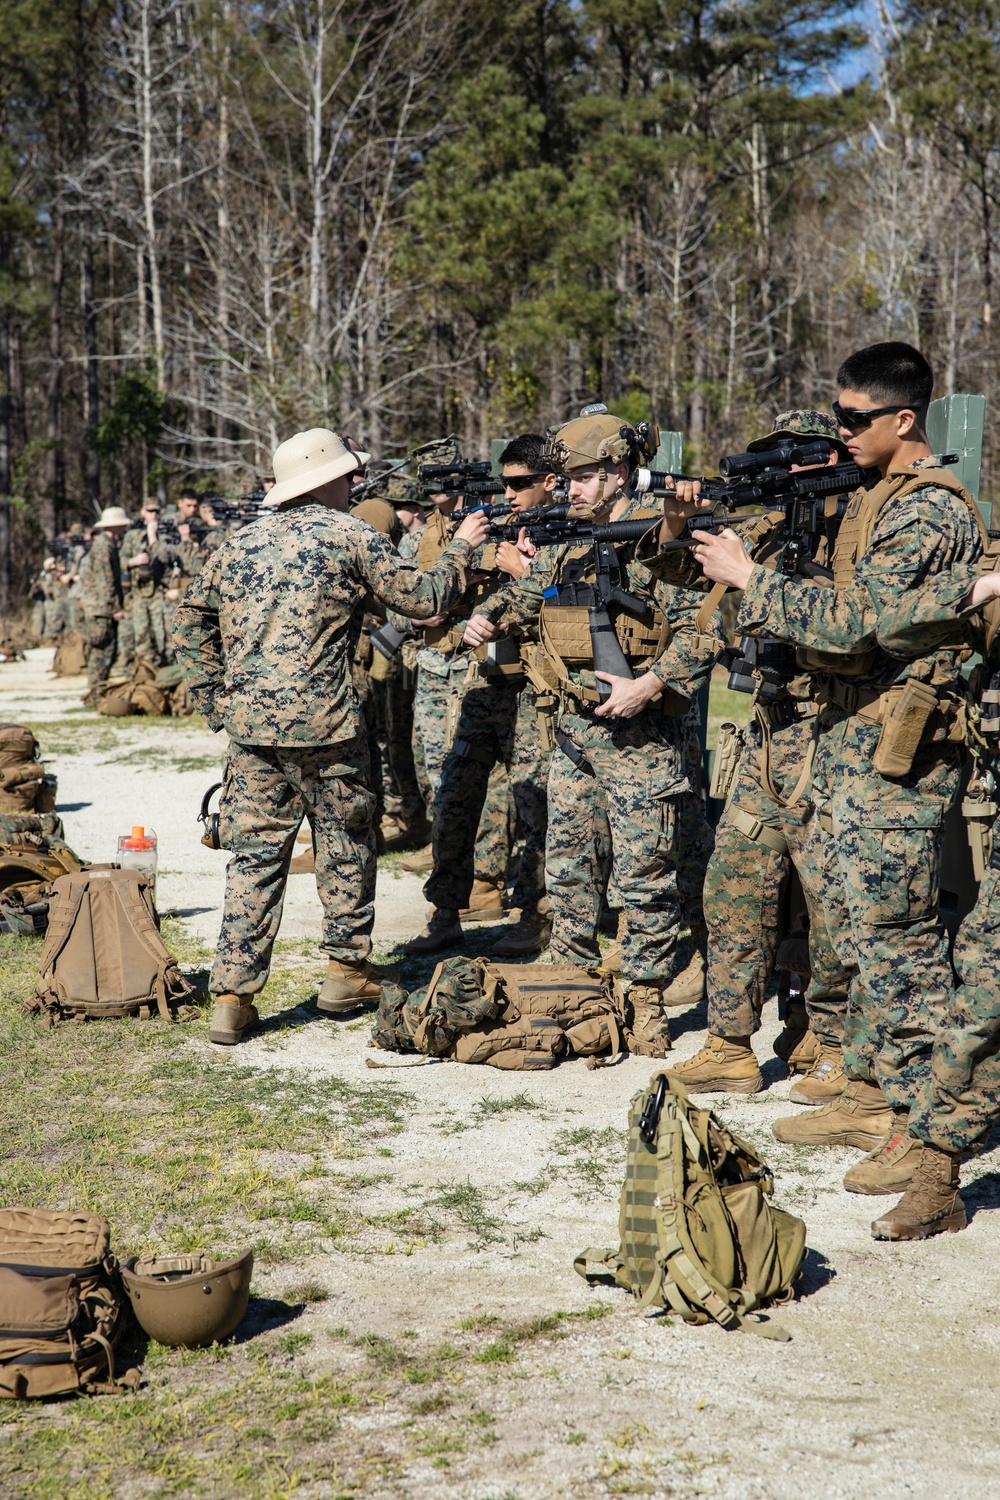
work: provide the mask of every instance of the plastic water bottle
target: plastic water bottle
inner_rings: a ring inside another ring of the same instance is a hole
[[[117,862],[122,869],[133,869],[147,876],[151,882],[153,900],[155,905],[157,862],[157,838],[154,830],[138,825],[133,825],[130,834],[119,836],[117,848]]]

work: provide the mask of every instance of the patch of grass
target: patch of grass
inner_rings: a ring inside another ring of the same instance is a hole
[[[558,1156],[568,1159],[563,1167],[555,1166],[551,1169],[555,1174],[561,1170],[575,1183],[574,1196],[587,1201],[594,1201],[612,1196],[619,1187],[624,1174],[626,1137],[623,1132],[611,1126],[600,1130],[589,1127],[578,1127],[574,1129],[559,1131],[552,1141],[552,1148]]]
[[[540,1108],[539,1103],[522,1091],[517,1094],[501,1098],[485,1095],[474,1107],[473,1116],[477,1122],[492,1118],[502,1119],[512,1112],[536,1110]]]
[[[438,1196],[428,1201],[428,1206],[441,1207],[454,1213],[464,1227],[474,1235],[469,1247],[476,1250],[484,1250],[488,1245],[503,1243],[503,1235],[499,1232],[502,1222],[487,1210],[482,1190],[468,1180],[464,1183],[450,1186],[438,1184]]]

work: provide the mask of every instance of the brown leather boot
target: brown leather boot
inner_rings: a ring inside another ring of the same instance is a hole
[[[434,910],[424,930],[402,946],[402,952],[410,956],[434,953],[461,945],[465,939],[457,910],[440,908]]]
[[[410,818],[402,814],[384,814],[381,823],[381,831],[385,852],[393,852],[405,849],[419,849],[427,843],[431,836],[431,825],[422,809],[419,813]]]
[[[433,846],[429,843],[400,861],[400,867],[410,873],[429,873],[433,867]]]
[[[845,1145],[871,1152],[881,1145],[892,1124],[892,1114],[876,1084],[857,1080],[849,1082],[842,1094],[821,1107],[775,1121],[772,1128],[775,1138],[783,1142],[816,1146]]]
[[[460,921],[467,923],[488,922],[501,920],[506,916],[508,907],[506,883],[489,881],[475,878],[467,907],[459,912]]]
[[[663,989],[663,1002],[666,1007],[678,1008],[700,1003],[705,998],[707,973],[705,958],[694,940],[694,933],[692,933],[692,951],[686,967]]]
[[[894,1112],[891,1129],[878,1148],[849,1170],[844,1177],[844,1186],[848,1191],[873,1195],[892,1195],[907,1188],[913,1179],[920,1158],[922,1143],[908,1132],[908,1110]]]
[[[245,1033],[253,1029],[259,1022],[259,1014],[250,997],[243,997],[229,992],[221,992],[214,997],[214,1006],[210,1024],[209,1038],[212,1043],[223,1045],[233,1045],[239,1042]]]
[[[821,1105],[843,1093],[849,1081],[844,1070],[841,1046],[817,1040],[812,1063],[803,1070],[803,1076],[794,1084],[789,1093],[790,1100],[798,1104]]]
[[[960,1157],[923,1143],[912,1180],[899,1202],[883,1216],[872,1223],[871,1232],[875,1239],[896,1241],[922,1239],[944,1232],[955,1233],[966,1227],[967,1217],[960,1193]]]
[[[366,960],[355,964],[349,964],[330,958],[326,977],[317,995],[317,1008],[325,1013],[338,1014],[356,1009],[362,1005],[379,1003],[382,997],[381,986],[370,964]]]
[[[626,930],[626,913],[621,909],[618,914],[616,937],[614,942],[603,953],[601,961],[601,968],[607,972],[620,974],[622,953],[622,945]]]
[[[290,860],[289,873],[315,873],[315,853],[311,845]]]
[[[632,1020],[628,1037],[629,1050],[633,1053],[656,1058],[663,1058],[671,1048],[669,1029],[663,1006],[661,992],[658,987],[632,984],[628,993],[628,1003],[631,1008]]]
[[[729,1039],[714,1035],[710,1031],[703,1046],[693,1057],[675,1065],[669,1070],[670,1075],[682,1082],[689,1093],[728,1093],[751,1094],[759,1092],[764,1086],[762,1074],[748,1038]]]

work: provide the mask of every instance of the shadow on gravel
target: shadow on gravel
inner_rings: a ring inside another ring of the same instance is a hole
[[[962,1199],[966,1209],[967,1217],[970,1222],[980,1211],[1000,1208],[1000,1173],[992,1171],[986,1173],[963,1186]]]
[[[91,802],[78,802],[76,803],[67,803],[57,804],[56,813],[60,814],[77,812],[89,808],[93,805]]]
[[[242,1322],[230,1337],[224,1341],[226,1345],[241,1345],[264,1333],[270,1332],[297,1320],[306,1309],[306,1302],[290,1303],[281,1299],[261,1297],[251,1295],[247,1312]]]
[[[807,1247],[799,1278],[796,1284],[796,1295],[798,1299],[814,1294],[830,1283],[837,1275],[836,1270],[823,1253],[811,1247]]]

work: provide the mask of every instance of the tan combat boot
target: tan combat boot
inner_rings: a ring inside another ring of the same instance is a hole
[[[317,1008],[325,1013],[338,1014],[356,1009],[362,1005],[379,1003],[382,997],[381,986],[370,964],[366,960],[355,964],[348,964],[330,958],[326,977],[317,995]]]
[[[955,1233],[966,1227],[967,1217],[959,1191],[960,1181],[960,1157],[923,1143],[911,1182],[898,1203],[883,1216],[872,1223],[871,1230],[873,1238],[887,1240],[911,1240],[927,1238],[942,1232]]]
[[[794,1084],[789,1093],[789,1098],[792,1102],[809,1105],[822,1105],[843,1093],[849,1081],[843,1067],[842,1050],[840,1046],[821,1041],[817,1037],[814,1059],[810,1065],[803,1068],[803,1076]]]
[[[311,845],[290,860],[289,873],[315,873],[315,853]]]
[[[385,852],[393,852],[405,849],[423,846],[431,837],[431,827],[423,810],[409,819],[402,814],[384,814],[381,823],[381,831]]]
[[[493,947],[493,954],[499,958],[516,957],[539,953],[549,945],[552,928],[551,918],[536,911],[522,913],[519,919]]]
[[[628,993],[628,1001],[632,1014],[632,1020],[627,1041],[631,1053],[658,1058],[664,1057],[671,1048],[669,1029],[663,1006],[661,992],[658,987],[633,984]]]
[[[435,908],[424,930],[414,938],[402,945],[402,952],[410,956],[434,953],[463,944],[464,936],[458,911],[453,909]]]
[[[615,941],[603,953],[600,966],[604,971],[612,973],[620,973],[622,953],[622,945],[626,931],[626,915],[623,909],[618,912],[617,930]]]
[[[892,1124],[892,1114],[876,1084],[855,1080],[848,1083],[843,1093],[819,1108],[775,1121],[772,1128],[776,1139],[783,1142],[816,1146],[846,1145],[871,1152],[881,1145]]]
[[[259,1023],[259,1016],[256,1008],[249,997],[242,997],[232,993],[221,992],[215,996],[209,1035],[210,1042],[222,1045],[233,1045],[239,1042],[245,1033],[253,1029]]]
[[[787,1063],[792,1072],[806,1071],[819,1041],[810,1030],[804,1002],[796,999],[788,1002],[783,1028],[773,1043],[774,1054]]]
[[[482,923],[500,920],[506,916],[508,905],[506,883],[490,881],[475,878],[469,900],[469,906],[459,912],[460,921],[468,923]]]
[[[679,1008],[699,1003],[705,998],[707,973],[706,961],[707,941],[707,928],[701,925],[693,925],[691,929],[691,954],[685,969],[673,979],[663,992],[663,1003],[670,1008]]]
[[[672,1067],[668,1073],[683,1083],[689,1093],[726,1093],[755,1094],[764,1087],[763,1077],[748,1038],[730,1039],[715,1035],[710,1032],[702,1048],[691,1058]]]
[[[410,873],[429,873],[433,867],[433,846],[429,843],[400,861],[400,867]]]
[[[892,1195],[907,1188],[913,1179],[923,1147],[919,1140],[908,1133],[908,1110],[895,1112],[889,1133],[877,1148],[844,1175],[844,1186],[848,1191],[873,1195]]]

